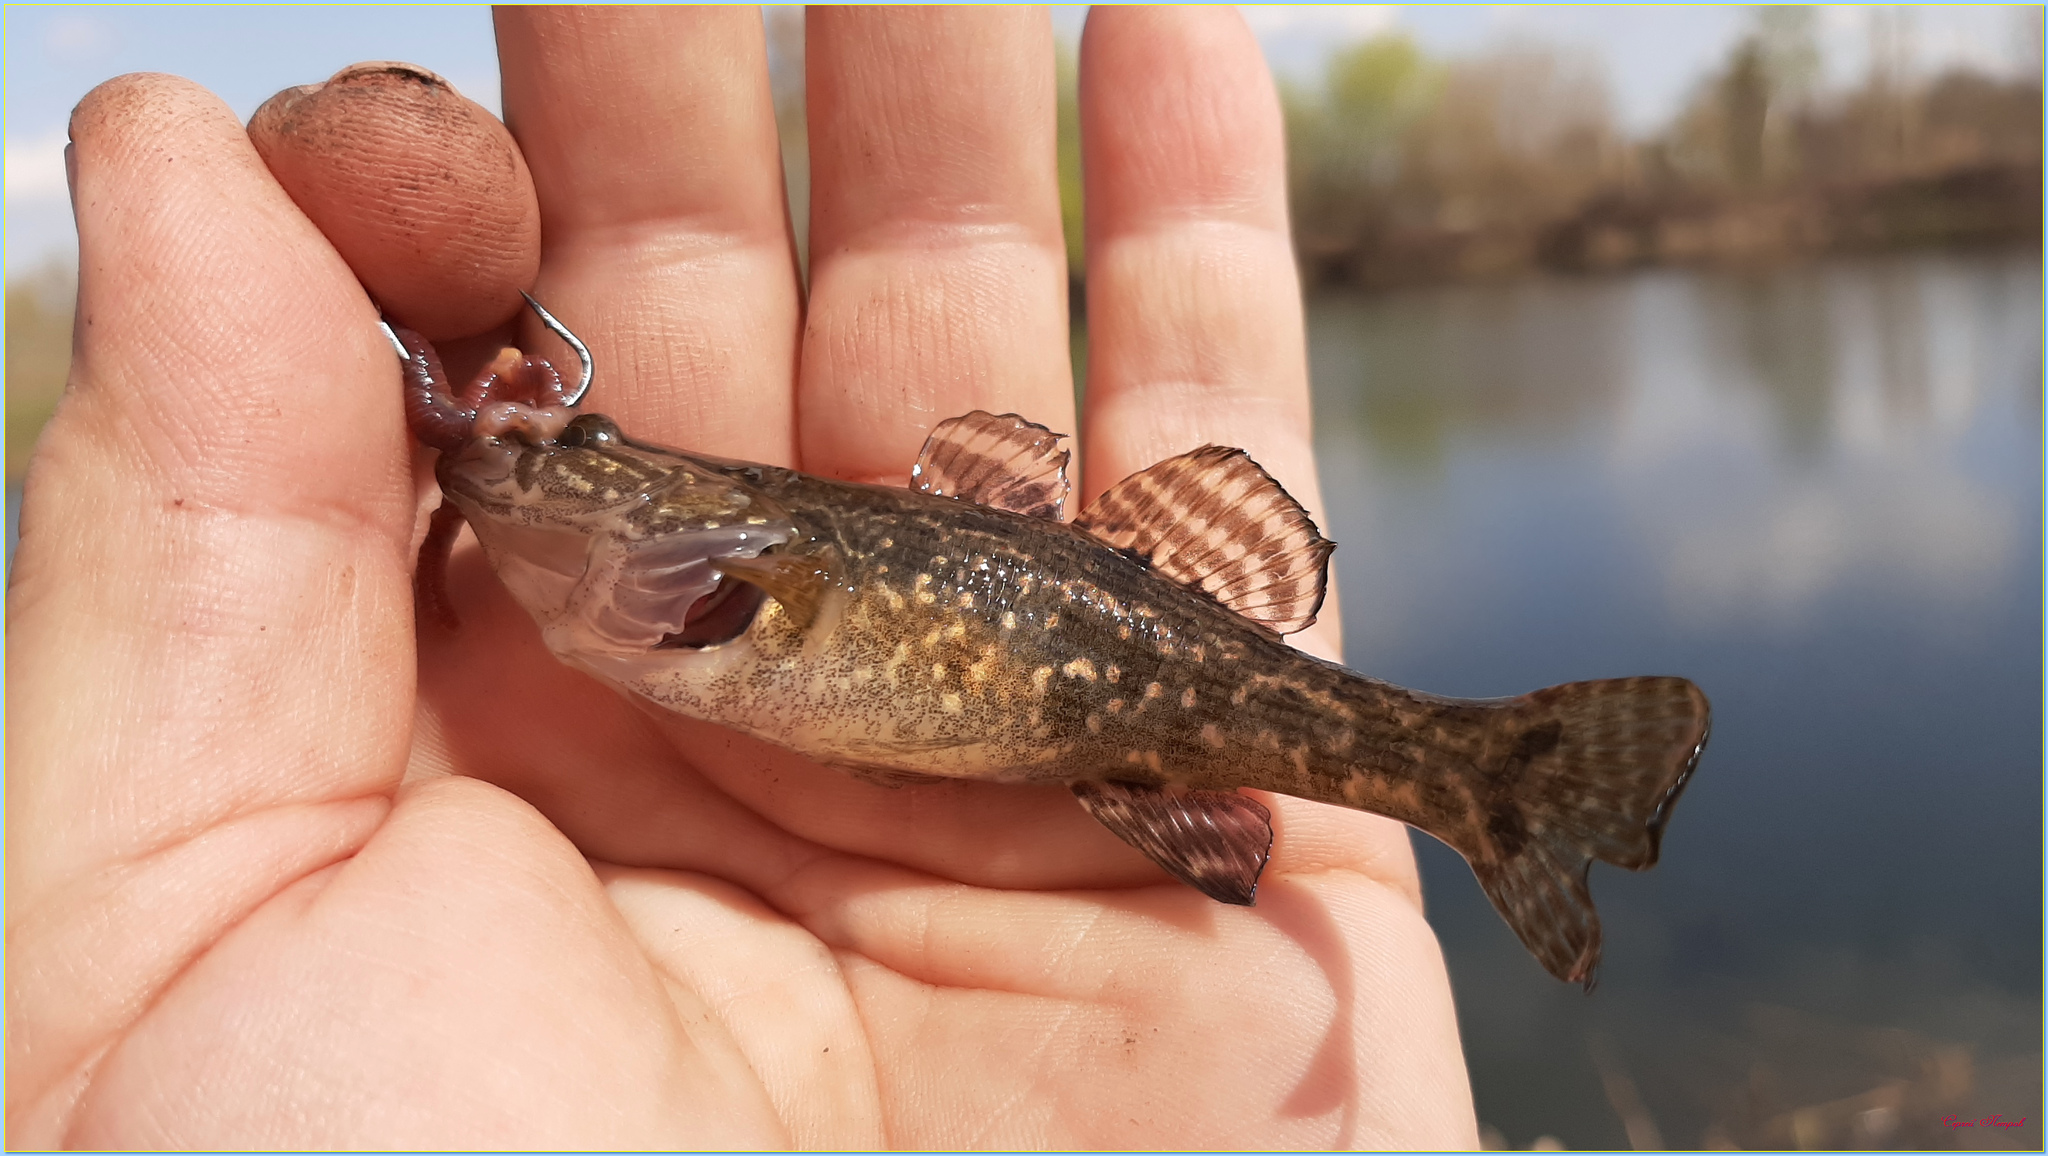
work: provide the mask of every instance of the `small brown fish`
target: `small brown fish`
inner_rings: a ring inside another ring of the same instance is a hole
[[[1395,817],[1459,850],[1508,924],[1554,976],[1591,985],[1601,938],[1586,876],[1594,859],[1637,870],[1655,863],[1664,822],[1703,750],[1710,716],[1704,694],[1682,677],[1640,677],[1564,684],[1510,699],[1460,700],[1411,691],[1299,653],[1281,639],[1315,621],[1332,546],[1282,487],[1240,450],[1205,446],[1128,477],[1066,523],[1068,453],[1050,431],[1016,416],[971,412],[932,431],[906,490],[845,482],[642,444],[599,414],[579,413],[547,363],[509,350],[467,391],[450,393],[424,340],[404,336],[409,418],[422,440],[443,450],[436,472],[446,500],[421,560],[422,602],[445,608],[438,577],[461,518],[473,528],[497,573],[562,660],[664,708],[725,725],[877,782],[939,777],[1068,784],[1086,811],[1174,876],[1225,903],[1251,904],[1273,840],[1267,808],[1238,791],[1248,786]]]

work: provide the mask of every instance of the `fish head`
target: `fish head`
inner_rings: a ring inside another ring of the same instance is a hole
[[[443,492],[471,525],[503,584],[540,625],[550,648],[583,661],[638,658],[656,650],[703,650],[723,646],[744,634],[764,604],[763,586],[727,574],[800,537],[798,526],[780,505],[747,480],[747,470],[633,441],[604,415],[529,411],[518,420],[487,425],[481,413],[474,436],[442,458],[436,470]]]

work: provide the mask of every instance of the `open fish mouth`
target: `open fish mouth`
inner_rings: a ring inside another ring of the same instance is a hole
[[[756,559],[789,541],[791,529],[769,524],[674,534],[629,546],[615,573],[595,559],[584,583],[593,587],[611,581],[608,599],[600,588],[587,590],[604,609],[588,620],[595,633],[627,648],[692,651],[716,648],[742,637],[752,625],[768,597],[760,587],[721,570],[721,564]]]

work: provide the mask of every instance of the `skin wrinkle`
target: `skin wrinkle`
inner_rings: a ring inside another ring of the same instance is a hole
[[[816,845],[775,825],[774,821],[756,813],[764,824],[773,827],[786,836],[791,846],[788,856],[792,861],[777,871],[774,878],[765,880],[747,890],[764,905],[793,920],[819,939],[830,944],[832,938],[815,921],[817,914],[815,910],[807,910],[801,899],[807,878],[820,869],[842,870],[851,857]]]
[[[693,990],[686,984],[672,977],[663,969],[663,987],[671,1002],[673,1015],[680,1026],[689,1023],[686,1005],[703,1006]],[[780,1147],[795,1148],[811,1147],[802,1142],[788,1110],[782,1104],[772,1104],[777,1122],[786,1137]],[[777,1072],[763,1070],[742,1048],[741,1059],[767,1096],[773,1099],[772,1085],[776,1083]],[[715,1009],[706,1009],[708,1014],[729,1037],[732,1031],[725,1017]]]
[[[646,271],[647,288],[626,295],[614,294],[588,305],[570,305],[578,325],[600,333],[633,333],[637,339],[621,346],[597,337],[591,347],[601,366],[598,387],[613,399],[606,407],[621,414],[630,413],[648,438],[692,444],[710,452],[772,462],[788,461],[792,456],[788,439],[770,432],[777,407],[771,398],[749,407],[735,406],[721,396],[730,381],[756,375],[757,318],[779,308],[776,297],[722,303],[717,312],[701,314],[698,324],[687,324],[673,314],[672,301],[713,296],[723,269],[701,262]],[[580,252],[571,259],[577,267],[595,267],[604,259]],[[565,281],[584,279],[574,271],[564,276]]]
[[[25,1104],[14,1105],[11,1098],[6,1124],[8,1136],[15,1137],[56,1135],[60,1132],[62,1121],[74,1113],[78,1102],[89,1088],[92,1074],[107,1051],[105,1046],[81,1060],[69,1078],[52,1084]]]
[[[179,543],[188,555],[202,552],[189,544],[199,524],[231,543],[238,540],[273,540],[280,535],[262,531],[285,527],[304,527],[324,537],[333,536],[363,544],[367,563],[387,563],[391,574],[409,574],[412,563],[412,543],[395,540],[388,523],[380,524],[359,507],[335,498],[320,498],[281,509],[269,502],[262,507],[183,493],[198,487],[180,486],[170,479],[160,479],[155,501],[130,502],[130,516],[139,522],[179,527],[179,533],[162,535],[167,540]],[[274,576],[274,568],[253,558],[245,560],[226,553],[215,553],[232,565],[240,563]],[[154,537],[135,526],[132,537],[146,541]],[[240,527],[251,527],[256,533],[239,533]],[[148,589],[140,595],[149,599],[156,591]],[[118,503],[110,509],[122,511]]]
[[[568,225],[550,237],[550,244],[575,253],[580,260],[613,269],[620,262],[643,268],[700,265],[716,269],[716,259],[732,260],[736,256],[766,255],[772,265],[781,263],[788,251],[787,237],[778,229],[766,229],[755,222],[742,225],[722,224],[716,211],[702,206],[688,208],[680,207],[619,222]]]
[[[984,253],[988,255],[970,266],[948,265],[949,269],[971,270],[978,266],[1005,265],[1004,251],[1015,251],[1028,262],[1065,262],[1063,243],[1057,234],[1048,236],[1043,229],[1016,217],[1010,207],[992,204],[969,211],[967,206],[923,214],[911,212],[841,234],[832,252],[839,255],[888,255],[894,253],[946,253],[958,259],[975,259]]]
[[[1063,974],[1072,968],[1073,962],[1101,924],[1105,913],[1100,908],[1083,912],[1083,922],[1066,939],[1066,943],[1053,945],[1046,957],[1045,969],[1048,974]]]
[[[1155,53],[1147,59],[1147,84],[1130,84],[1116,72],[1086,67],[1103,59],[1089,48],[1089,32],[1084,32],[1082,87],[1084,110],[1118,108],[1118,115],[1088,116],[1083,129],[1090,153],[1114,157],[1122,179],[1090,184],[1090,205],[1105,219],[1123,220],[1165,207],[1207,207],[1210,216],[1256,216],[1285,229],[1284,153],[1277,96],[1264,70],[1219,75],[1180,71],[1185,60]],[[1167,34],[1198,43],[1220,55],[1244,50],[1238,30],[1182,25]],[[1114,85],[1121,108],[1099,90]],[[1159,20],[1158,14],[1135,16],[1136,21]]]
[[[897,251],[840,254],[814,278],[817,296],[836,295],[839,306],[821,305],[812,311],[810,346],[826,343],[831,360],[861,359],[881,370],[823,384],[856,392],[831,410],[836,419],[875,429],[870,437],[853,439],[862,448],[853,461],[805,459],[806,467],[844,476],[894,477],[915,460],[924,432],[904,427],[899,415],[937,410],[926,398],[936,389],[973,398],[974,404],[1003,410],[1016,404],[1002,400],[1031,383],[1068,379],[1065,351],[1030,342],[1028,335],[1059,320],[1053,298],[1016,297],[1018,263],[1010,246],[968,252]],[[1053,283],[1053,263],[1048,256],[1036,270],[1045,283]],[[890,366],[904,366],[909,372],[888,373]]]
[[[166,686],[174,688],[166,701],[149,700],[149,713],[156,721],[155,743],[177,735],[181,749],[170,761],[196,768],[220,740],[204,737],[248,733],[250,723],[240,719],[217,722],[209,688],[218,680],[194,676],[194,671],[208,667],[234,681],[246,676],[246,648],[229,646],[226,654],[217,646],[204,653],[177,657],[157,647],[141,647],[117,669],[134,670],[117,684],[115,701],[129,703],[135,699],[128,687]],[[135,786],[125,779],[112,782],[113,792],[101,804],[99,813],[120,818],[110,833],[162,842],[178,839],[194,828],[231,818],[272,789],[268,780],[243,777],[238,793],[219,796],[206,810],[156,806],[147,798],[135,798]],[[154,585],[120,622],[124,633],[141,644],[144,629],[134,611],[155,601],[163,587]],[[321,751],[307,752],[312,758],[300,757],[287,738],[279,738],[279,765],[307,767],[330,761]],[[315,717],[325,712],[351,718],[352,712],[337,711],[318,701],[292,701],[282,713],[286,716]],[[166,796],[187,800],[215,796],[219,790],[196,790],[183,783],[169,783]],[[118,764],[124,757],[120,745],[105,750],[101,757],[107,764]],[[165,624],[183,612],[174,607],[188,600],[180,600],[158,619]],[[326,778],[339,783],[355,777],[338,769]],[[217,642],[232,642],[229,635]]]
[[[823,1122],[800,1130],[798,1116],[807,1119],[821,1109],[816,1099],[832,1093],[806,1086],[800,1101],[797,1089],[785,1086],[797,1081],[796,1071],[782,1072],[798,1056],[785,1041],[771,1049],[750,1050],[735,1025],[760,1019],[760,999],[771,997],[790,975],[786,972],[747,983],[718,983],[718,995],[707,1004],[725,1025],[770,1093],[798,1145],[806,1148],[874,1146],[875,1137],[865,1128],[850,1136],[841,1123],[820,1134]],[[811,949],[803,971],[819,973],[803,984],[806,993],[831,992],[842,998],[828,1001],[847,1018],[822,1037],[829,1040],[826,1055],[836,1048],[832,1063],[843,1066],[849,1047],[859,1048],[871,1076],[860,1104],[838,1105],[866,1117],[879,1134],[881,1111],[873,1078],[874,1056],[846,987],[843,970],[832,949],[802,927],[749,927],[749,936],[800,936]],[[695,876],[691,881],[695,902],[707,902],[754,922],[774,912],[755,895],[709,876]],[[674,967],[687,966],[697,958],[663,947],[655,962],[681,986],[699,981],[697,971],[681,974]],[[640,877],[621,872],[607,872],[607,889],[637,883]],[[651,907],[660,897],[645,888],[643,917],[653,919],[660,915]],[[715,944],[731,942],[727,931],[713,930]],[[630,922],[634,917],[635,905],[631,901],[621,906]],[[815,1077],[815,1060],[804,1071]]]
[[[935,988],[994,991],[1026,996],[1101,1001],[1119,983],[1112,972],[1086,982],[1087,994],[1071,992],[1049,994],[1032,986],[1030,977],[1048,975],[1055,970],[1050,963],[1040,964],[1042,952],[997,973],[988,970],[991,960],[1007,964],[1012,962],[995,948],[982,952],[983,962],[952,969],[960,974],[942,973],[934,960],[949,954],[940,947],[957,948],[960,944],[941,939],[935,948],[931,928],[957,925],[959,921],[946,919],[947,909],[965,902],[972,908],[982,888],[920,879],[910,887],[875,887],[868,893],[881,901],[880,910],[889,916],[884,925],[908,924],[918,929],[898,951],[888,952],[852,931],[838,913],[805,904],[797,895],[763,900],[791,915],[833,949],[851,951],[884,967]],[[1163,882],[1130,889],[1179,897],[1173,886]],[[1063,920],[1031,920],[1029,926],[1058,926]],[[914,874],[883,867],[870,869],[882,875]],[[1100,908],[1087,912],[1092,924],[1103,916]],[[1173,948],[1170,935],[1159,946],[1166,951]],[[987,932],[967,937],[978,944]],[[1005,919],[1001,925],[1014,928],[1016,922]],[[1071,986],[1080,980],[1069,980],[1055,986]],[[991,926],[980,920],[969,926]],[[916,898],[902,897],[908,889]],[[844,864],[832,865],[843,873]]]
[[[316,917],[328,898],[339,893],[335,889],[329,888],[321,893],[321,903],[311,904],[298,913],[297,918],[302,919]],[[491,1067],[504,1070],[507,1074],[515,1074],[519,1068],[519,1064],[515,1062],[518,1057],[506,1055],[493,1060]],[[459,846],[467,845],[488,846],[489,842],[481,844],[463,834],[458,833],[458,838],[453,842]],[[437,792],[442,795],[448,794],[450,790],[473,793],[479,789],[473,786],[464,786],[457,788],[451,787]],[[523,818],[520,813],[514,813],[507,816],[518,822],[522,822],[532,825],[531,813],[526,813]],[[517,870],[522,864],[508,860],[500,859],[516,868],[511,878],[515,878],[524,873]],[[399,1126],[404,1126],[404,1120],[394,1121]],[[370,1087],[364,1086],[364,1092],[371,1092]],[[409,973],[410,967],[401,969]],[[370,1073],[361,1073],[367,1077]],[[466,1083],[464,1087],[472,1086]]]
[[[1076,1018],[1078,1010],[1071,1002],[1061,1001],[1056,1005],[1052,1022],[1041,1027],[1032,1046],[1021,1058],[1020,1066],[1037,1067],[1059,1039],[1065,1034],[1063,1029]],[[1029,1085],[1019,1085],[1008,1100],[981,1118],[986,1122],[964,1147],[975,1148],[985,1147],[979,1141],[994,1134],[999,1126],[1008,1120],[1008,1110],[1024,1100],[1030,1090]]]
[[[540,13],[503,12],[495,15],[503,73],[526,79],[507,88],[507,116],[535,174],[546,232],[657,219],[687,205],[697,217],[729,222],[716,230],[781,236],[784,228],[780,151],[767,79],[765,42],[758,14],[736,10],[641,10],[595,19],[567,8]],[[641,157],[641,163],[624,168],[601,163],[608,154]],[[606,83],[594,88],[576,83],[584,74],[603,74]],[[713,146],[696,149],[675,147],[684,136]],[[681,53],[675,46],[695,43],[695,53]]]
[[[294,810],[361,809],[356,804],[373,803],[377,812],[388,810],[389,796],[369,795],[314,804],[292,803],[256,809],[199,832],[182,837],[127,858],[110,862],[93,874],[70,881],[64,888],[21,905],[19,918],[10,910],[10,932],[48,922],[38,918],[41,910],[68,898],[96,897],[95,910],[115,901],[153,869],[198,849],[205,850],[220,844],[230,844],[257,821]],[[354,840],[342,839],[330,863],[353,852]],[[307,868],[301,874],[315,874],[322,866]],[[368,838],[367,823],[363,838]]]
[[[1233,386],[1186,380],[1157,380],[1129,384],[1113,403],[1112,416],[1124,411],[1153,411],[1169,415],[1140,437],[1127,437],[1115,443],[1118,450],[1134,460],[1150,456],[1156,461],[1214,440],[1213,431],[1202,415],[1220,408],[1232,413],[1242,432],[1235,438],[1256,462],[1284,461],[1308,443],[1287,431],[1286,404],[1265,402]],[[1327,523],[1320,511],[1312,479],[1282,478],[1282,483],[1320,525]],[[1104,489],[1118,479],[1106,479]]]
[[[142,882],[149,871],[205,843],[228,843],[259,821],[288,811],[360,810],[361,803],[372,803],[379,816],[389,811],[389,796],[373,795],[310,804],[294,803],[264,808],[231,818],[226,823],[124,859],[112,860],[90,876],[73,879],[65,891],[98,897],[89,909],[97,913],[131,886]],[[298,842],[288,848],[308,855],[310,860],[291,867],[281,863],[267,890],[244,871],[231,878],[247,887],[250,901],[233,912],[222,910],[203,922],[224,929],[295,884],[328,869],[357,851],[374,831],[375,823],[359,820],[360,836],[339,834],[327,851]],[[217,941],[217,936],[195,930],[186,940],[190,945],[155,982],[125,1001],[132,1007],[129,1024],[139,1021]],[[115,1030],[87,1043],[87,1055],[67,1066],[59,1064],[42,1086],[46,1090],[74,1078],[82,1081],[73,1098],[82,1098],[90,1089],[91,1071],[103,1056],[118,1045],[123,1033]],[[65,892],[56,892],[21,907],[10,906],[8,927],[10,944],[17,931],[27,932],[39,922],[38,911],[62,900]],[[18,1042],[30,1029],[9,1013],[9,1038]],[[18,1099],[13,1075],[21,1069],[10,1063],[9,1101]],[[217,887],[204,890],[217,899],[224,893]],[[9,981],[11,1010],[15,1006],[13,981]],[[15,1044],[9,1044],[10,1059],[18,1058]],[[38,1057],[39,1065],[48,1063],[48,1057]]]
[[[785,861],[766,871],[756,870],[752,882],[729,881],[745,890],[765,906],[802,923],[804,907],[791,901],[802,893],[804,874],[826,864],[836,866],[863,858],[818,845],[776,818],[766,810],[737,795],[729,795],[726,800],[762,827],[775,833]]]
[[[245,476],[253,466],[282,473],[286,463],[271,447],[278,439],[263,436],[274,423],[282,424],[282,414],[273,407],[248,404],[223,392],[198,406],[165,404],[150,386],[172,373],[184,357],[143,367],[81,365],[73,374],[61,416],[64,421],[81,423],[93,438],[125,441],[137,459],[147,464],[137,480],[154,476],[168,482],[179,480],[200,491],[210,483],[218,489],[223,482]],[[187,353],[195,362],[246,360],[235,350]],[[402,442],[394,421],[389,426],[394,447]],[[221,494],[212,500],[227,502]]]
[[[1127,156],[1119,162],[1130,169],[1130,183],[1146,188],[1147,196],[1127,203],[1113,200],[1105,209],[1127,228],[1176,221],[1195,221],[1219,227],[1238,226],[1286,236],[1288,225],[1283,190],[1258,171],[1270,158],[1244,156],[1195,135],[1177,142],[1162,141],[1147,135],[1135,138],[1112,129],[1108,147],[1124,147],[1136,142],[1150,155],[1139,161]],[[1190,98],[1191,108],[1213,107],[1207,86],[1198,86]],[[1191,167],[1202,170],[1197,181],[1183,177]]]
[[[1244,354],[1259,347],[1292,348],[1259,327],[1256,320],[1216,306],[1214,294],[1239,292],[1263,282],[1278,281],[1282,254],[1274,254],[1265,261],[1230,261],[1207,250],[1199,239],[1174,239],[1202,254],[1193,262],[1166,245],[1114,246],[1099,271],[1114,280],[1129,280],[1151,287],[1143,297],[1143,308],[1106,309],[1100,321],[1107,330],[1133,339],[1119,359],[1104,358],[1104,371],[1121,376],[1127,365],[1147,364],[1153,373],[1199,380],[1239,382],[1249,391],[1257,391],[1263,377],[1268,392],[1272,372]],[[1138,320],[1150,316],[1150,329]]]
[[[1411,871],[1404,872],[1400,870],[1403,864],[1385,865],[1396,873],[1393,879],[1375,873],[1363,865],[1333,861],[1296,858],[1287,863],[1286,872],[1290,877],[1301,878],[1327,877],[1334,875],[1350,875],[1358,877],[1361,883],[1391,892],[1412,907],[1418,915],[1424,914],[1424,899],[1418,874]],[[1380,860],[1376,859],[1372,862],[1377,866]]]
[[[796,895],[801,889],[800,877],[815,867],[838,864],[861,858],[820,846],[777,821],[772,815],[735,794],[724,800],[762,828],[775,834],[778,847],[783,848],[783,862],[770,869],[755,868],[748,880],[729,880],[762,903],[784,915],[799,920],[801,908],[790,906],[787,900],[776,897]],[[691,870],[687,868],[652,863],[627,864],[620,865],[638,869]],[[640,711],[634,711],[635,717],[646,718]]]
[[[1059,236],[1056,186],[1051,179],[1054,154],[1052,68],[1018,68],[1015,47],[1022,42],[1043,42],[1050,61],[1051,24],[1042,11],[1007,11],[978,19],[938,9],[916,13],[903,25],[887,29],[825,10],[809,13],[806,21],[819,30],[830,26],[851,34],[844,50],[807,56],[814,173],[813,237],[837,238],[898,214],[943,216],[945,208],[989,201],[1027,206],[1049,238]],[[908,52],[931,62],[916,71],[893,67]],[[858,190],[851,197],[833,194],[839,188]],[[857,132],[842,134],[840,125],[859,125]]]

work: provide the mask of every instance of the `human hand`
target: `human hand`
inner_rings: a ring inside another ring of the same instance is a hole
[[[114,1147],[1474,1147],[1474,1124],[1445,975],[1398,824],[1287,798],[1272,799],[1278,838],[1256,908],[1224,908],[1165,876],[1083,813],[1064,789],[953,783],[886,791],[714,727],[652,716],[556,661],[471,548],[453,566],[460,632],[414,626],[409,581],[421,512],[391,352],[345,254],[380,244],[287,197],[226,109],[189,83],[129,76],[95,90],[72,120],[82,286],[72,386],[31,467],[8,608],[9,1142]],[[1074,430],[1053,144],[1051,30],[1038,11],[811,12],[812,270],[807,306],[791,260],[759,19],[752,11],[510,9],[498,17],[506,111],[537,190],[545,240],[536,295],[592,345],[600,373],[590,405],[649,440],[844,477],[900,481],[934,422],[979,407]],[[1286,233],[1279,111],[1254,42],[1230,10],[1100,9],[1083,44],[1091,348],[1080,496],[1203,441],[1241,445],[1316,509],[1298,292]]]

